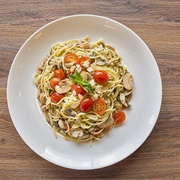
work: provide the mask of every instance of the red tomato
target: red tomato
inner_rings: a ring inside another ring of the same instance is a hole
[[[105,71],[101,70],[97,70],[96,72],[95,70],[95,73],[93,77],[95,81],[99,84],[103,84],[107,83],[109,78],[108,79],[108,75]]]
[[[50,81],[50,85],[54,90],[55,88],[55,86],[59,84],[60,80],[57,78],[55,77],[51,79]]]
[[[80,57],[79,58],[80,67],[81,66],[85,67],[83,65],[85,61],[89,61],[89,65],[91,62],[92,61],[88,58],[90,57],[82,56]]]
[[[72,63],[73,62],[77,64],[79,63],[79,60],[77,55],[73,53],[69,53],[71,54],[66,54],[64,58],[64,63]]]
[[[65,74],[63,70],[62,69],[58,69],[54,71],[54,77],[55,77],[61,80],[65,79]]]
[[[94,102],[93,108],[94,112],[100,115],[104,114],[104,113],[106,110],[106,104],[104,100],[100,98],[95,101]]]
[[[80,111],[83,112],[87,112],[92,109],[93,105],[93,101],[92,98],[87,98],[83,99],[80,103]]]
[[[63,94],[58,94],[57,92],[53,92],[51,96],[51,101],[54,103],[58,103],[61,99],[65,97],[65,95]]]
[[[72,85],[71,90],[72,92],[74,90],[78,96],[78,94],[85,95],[86,93],[86,92],[80,85],[76,84],[74,84],[75,85]]]
[[[116,112],[113,116],[114,122],[114,124],[118,125],[124,122],[126,118],[126,116],[124,112],[122,111],[118,111],[120,112]]]

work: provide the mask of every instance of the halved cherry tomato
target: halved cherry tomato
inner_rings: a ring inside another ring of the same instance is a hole
[[[88,97],[90,98],[87,98],[83,99],[80,103],[80,111],[83,112],[87,112],[92,109],[93,105],[93,101],[92,98]]]
[[[55,77],[61,80],[65,79],[65,73],[62,69],[58,69],[54,71],[54,77]]]
[[[71,91],[75,90],[73,91],[75,91],[78,96],[78,94],[85,95],[86,93],[86,91],[78,84],[74,84],[73,86],[72,84]]]
[[[65,97],[65,94],[58,94],[57,92],[53,92],[51,96],[51,101],[54,103],[58,103],[61,99]]]
[[[79,59],[77,55],[73,53],[69,53],[71,54],[66,54],[64,58],[64,63],[72,63],[73,62],[77,64],[79,63]]]
[[[105,71],[101,70],[97,70],[97,72],[96,70],[93,76],[94,80],[99,84],[103,84],[107,83],[109,78],[108,79],[108,75]]]
[[[83,66],[85,61],[86,61],[90,62],[88,63],[91,64],[91,61],[89,57],[84,56],[80,56],[79,59],[80,66],[81,66],[85,68],[84,66]]]
[[[106,110],[106,102],[101,98],[100,98],[95,101],[94,102],[93,108],[94,112],[100,115],[104,114],[104,113]]]
[[[50,85],[54,90],[55,88],[55,86],[59,84],[60,80],[57,78],[55,77],[51,79],[50,81]]]
[[[118,125],[124,122],[126,118],[126,116],[124,112],[122,111],[118,111],[120,112],[116,112],[113,116],[114,122],[114,124]]]

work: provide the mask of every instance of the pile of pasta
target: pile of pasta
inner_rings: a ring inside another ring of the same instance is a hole
[[[52,45],[48,54],[39,65],[33,78],[37,89],[37,97],[39,101],[39,104],[44,114],[47,123],[53,130],[56,136],[61,135],[64,139],[78,142],[92,140],[99,140],[112,129],[112,127],[122,124],[126,118],[126,116],[123,109],[131,106],[129,102],[132,96],[133,84],[133,78],[131,74],[123,63],[122,59],[113,47],[106,44],[101,39],[96,42],[92,42],[88,36],[82,39],[71,40],[63,42],[58,42]]]

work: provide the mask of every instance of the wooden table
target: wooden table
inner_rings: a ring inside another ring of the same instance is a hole
[[[36,0],[29,1],[21,0],[0,0],[0,96],[0,179],[96,179],[171,179],[180,177],[180,81],[180,1],[176,0],[154,0],[150,1],[136,0],[101,0],[97,1],[93,0],[48,0],[44,1]],[[6,95],[6,87],[9,70],[15,56],[20,47],[31,34],[42,26],[51,21],[68,15],[77,14],[85,14],[85,13],[105,16],[118,21],[129,27],[141,37],[149,47],[154,55],[159,67],[162,78],[163,90],[163,95],[161,111],[156,125],[149,137],[141,147],[129,157],[122,161],[111,166],[102,169],[85,171],[72,170],[57,166],[46,161],[33,152],[23,141],[18,134],[14,127],[8,111]]]

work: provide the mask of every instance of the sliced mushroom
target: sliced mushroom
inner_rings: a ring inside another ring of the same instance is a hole
[[[124,94],[122,92],[120,95],[120,100],[122,104],[126,107],[130,107],[132,105],[128,104],[128,103]]]
[[[80,73],[82,77],[84,80],[88,80],[90,75],[89,74],[88,72],[84,71],[83,71]]]
[[[73,129],[79,128],[80,126],[81,125],[77,123],[73,123],[72,128]]]
[[[98,126],[98,127],[103,128],[105,128],[112,125],[114,123],[114,119],[112,118],[108,118],[105,122],[99,125]]]
[[[123,78],[124,87],[128,90],[131,90],[132,89],[134,84],[132,75],[128,72],[128,73],[125,74]]]
[[[59,119],[58,124],[61,129],[64,129],[65,128],[64,124],[62,120],[60,120]]]
[[[80,101],[76,101],[78,102],[74,102],[71,106],[71,108],[75,109],[76,108],[80,105]]]
[[[123,92],[125,96],[127,96],[131,94],[132,93],[132,89],[130,90],[126,90]]]
[[[78,138],[78,137],[82,137],[83,135],[84,134],[82,129],[80,128],[76,128],[78,129],[71,129],[70,135],[73,137]]]
[[[132,97],[132,93],[130,93],[130,94],[126,96],[127,103],[128,101],[129,103]]]
[[[66,108],[64,113],[68,116],[72,116],[71,115],[72,110],[68,109],[67,110]]]
[[[60,81],[59,86],[57,84],[55,87],[55,91],[59,93],[60,94],[66,93],[66,92],[70,91],[71,87],[70,82],[70,80],[66,78],[65,80]]]
[[[76,117],[77,113],[76,112],[72,110],[71,112],[71,116],[74,117]]]
[[[101,59],[98,59],[96,62],[96,64],[102,66],[106,64],[106,61]]]

